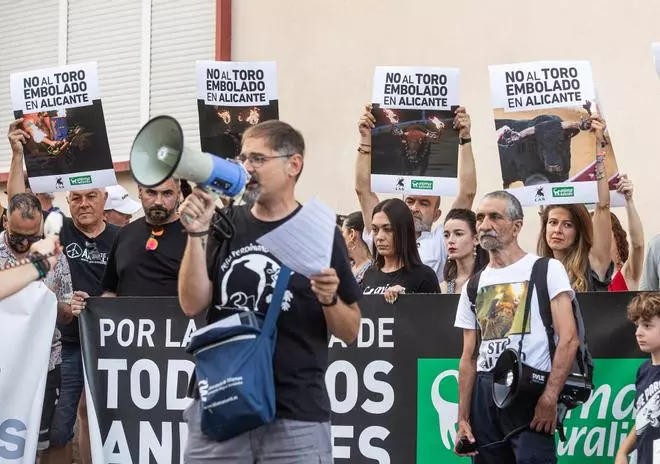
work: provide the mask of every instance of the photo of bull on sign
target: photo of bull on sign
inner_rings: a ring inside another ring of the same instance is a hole
[[[526,186],[554,182],[573,181],[575,176],[587,167],[594,157],[591,148],[593,135],[589,133],[592,119],[599,117],[594,104],[588,100],[583,106],[576,107],[505,113],[500,109],[495,111],[495,124],[504,188],[521,185],[511,185],[518,182]],[[616,166],[611,166],[608,172],[616,172]]]
[[[428,110],[392,109],[373,104],[372,113],[376,120],[375,127],[372,131],[373,155],[372,174],[411,175],[441,177],[455,177],[457,168],[458,134],[454,129],[454,111]]]

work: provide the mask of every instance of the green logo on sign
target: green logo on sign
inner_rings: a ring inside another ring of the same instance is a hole
[[[637,369],[644,360],[638,359],[595,359],[595,389],[589,401],[582,406],[570,412],[564,425],[567,442],[560,442],[557,437],[557,451],[560,464],[572,463],[611,464],[621,441],[634,426],[633,413],[635,391],[634,382]],[[457,457],[453,452],[457,426],[458,400],[458,359],[418,359],[417,433],[417,464],[456,463],[465,463],[466,459]]]
[[[552,196],[555,197],[573,197],[574,195],[574,187],[555,187],[553,188],[552,189]]]
[[[432,190],[433,188],[433,181],[431,180],[411,180],[411,188],[413,189],[426,190]]]
[[[91,184],[92,182],[92,177],[88,175],[84,175],[86,176],[81,176],[73,177],[69,178],[70,185],[74,186],[81,185]]]

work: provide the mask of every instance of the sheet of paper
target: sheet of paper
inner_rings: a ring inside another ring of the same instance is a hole
[[[258,239],[257,242],[265,247],[285,265],[294,271],[309,278],[324,269],[330,267],[331,257],[336,224],[336,216],[330,207],[321,202],[318,198],[314,197],[302,207],[300,211],[285,223]]]

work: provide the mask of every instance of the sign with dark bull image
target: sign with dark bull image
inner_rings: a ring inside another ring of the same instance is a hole
[[[371,184],[374,192],[387,193],[403,193],[423,195],[455,195],[457,189],[458,133],[453,128],[454,113],[459,103],[459,73],[457,69],[422,67],[376,67],[374,79],[372,112],[376,120],[376,126],[372,131],[372,169]]]
[[[604,118],[596,101],[590,63],[582,61],[570,62],[533,62],[489,67],[496,134],[502,174],[502,186],[514,193],[525,206],[534,205],[580,203],[592,203],[597,202],[595,150],[595,137],[591,131],[591,118]],[[609,135],[606,129],[605,164],[606,175],[613,191],[619,178],[617,165]],[[621,201],[617,194],[613,194],[613,204]]]

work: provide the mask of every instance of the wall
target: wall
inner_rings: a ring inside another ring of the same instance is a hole
[[[353,189],[353,167],[357,138],[356,124],[364,104],[370,99],[373,67],[377,65],[429,65],[461,68],[462,101],[472,116],[474,145],[479,181],[478,197],[501,186],[490,103],[487,65],[544,59],[585,59],[592,62],[595,81],[608,123],[621,172],[628,173],[636,186],[635,199],[643,220],[647,239],[660,230],[660,215],[655,214],[658,198],[656,178],[660,170],[660,139],[652,136],[660,127],[660,81],[654,71],[650,43],[660,39],[657,23],[660,12],[660,1],[640,0],[633,2],[578,2],[558,0],[551,3],[502,0],[495,2],[462,1],[458,2],[375,0],[281,0],[265,2],[261,0],[233,1],[232,59],[237,60],[277,60],[281,117],[303,131],[308,144],[308,154],[298,193],[302,201],[316,194],[340,212],[351,212],[359,207]],[[526,210],[529,219],[523,230],[523,243],[529,251],[534,249],[539,227],[534,208]],[[443,199],[443,210],[449,210],[451,199]],[[616,209],[617,215],[625,220],[625,210]]]

